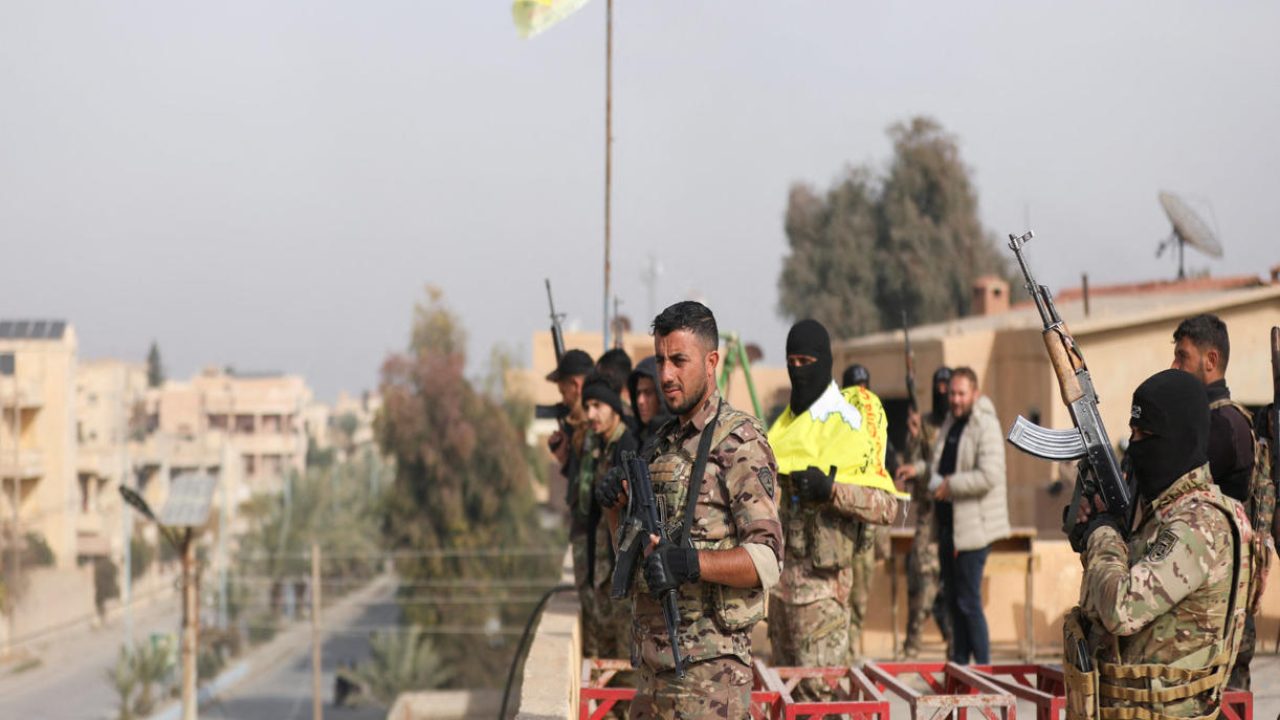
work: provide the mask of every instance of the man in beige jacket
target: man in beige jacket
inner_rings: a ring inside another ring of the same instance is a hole
[[[950,660],[959,663],[990,663],[989,633],[982,606],[981,585],[986,560],[992,543],[1010,535],[1007,502],[1003,429],[990,399],[980,395],[976,373],[967,366],[953,371],[948,394],[950,412],[939,431],[930,463],[921,462],[899,469],[899,479],[910,479],[929,471],[931,478],[929,487],[936,502],[936,516],[943,583],[952,620],[952,640],[948,654]]]

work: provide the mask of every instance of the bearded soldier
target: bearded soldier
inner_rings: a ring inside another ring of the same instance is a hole
[[[786,352],[791,388],[790,403],[769,431],[769,440],[777,455],[782,485],[781,515],[786,535],[786,555],[781,579],[770,600],[769,632],[775,665],[842,666],[849,665],[850,603],[855,543],[870,536],[866,524],[889,525],[898,509],[892,483],[884,466],[886,447],[886,420],[879,399],[864,387],[854,385],[841,392],[832,379],[832,354],[828,331],[815,320],[801,320],[788,333]],[[797,695],[814,700],[829,699],[833,690],[820,678],[808,678],[797,685]]]
[[[1243,506],[1224,495],[1212,481],[1208,465],[1209,404],[1204,386],[1188,373],[1168,369],[1144,381],[1133,394],[1128,455],[1142,504],[1142,518],[1126,545],[1121,533],[1125,520],[1083,503],[1078,518],[1085,521],[1081,607],[1069,615],[1066,625],[1068,716],[1144,720],[1215,715],[1239,646],[1251,597],[1255,543]],[[1083,637],[1092,657],[1082,657],[1073,652]]]
[[[655,498],[669,540],[651,536],[642,576],[633,585],[632,662],[640,671],[637,693],[631,707],[631,718],[744,718],[748,716],[752,680],[751,631],[764,614],[765,592],[778,581],[783,541],[775,500],[777,468],[760,422],[721,400],[713,376],[718,362],[718,328],[710,310],[698,302],[686,301],[668,307],[652,322],[658,383],[674,418],[659,431],[649,464]],[[679,647],[687,665],[684,677],[677,674],[659,597],[672,588],[677,594]],[[626,501],[624,479],[611,473],[597,495],[609,511],[609,522],[616,528],[618,510]]]

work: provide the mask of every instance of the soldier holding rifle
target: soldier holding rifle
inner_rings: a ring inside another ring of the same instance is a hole
[[[660,431],[648,468],[663,534],[650,534],[641,574],[626,563],[625,549],[620,549],[617,572],[633,587],[633,662],[639,669],[638,691],[631,707],[631,718],[747,718],[752,684],[751,630],[764,615],[764,594],[779,578],[783,540],[775,500],[777,467],[760,421],[727,405],[720,397],[714,382],[719,338],[714,315],[701,303],[686,301],[668,307],[652,322],[659,386],[675,418]],[[619,512],[628,500],[622,476],[612,473],[597,491],[612,526],[618,527]],[[669,629],[664,599],[673,596],[677,616]]]

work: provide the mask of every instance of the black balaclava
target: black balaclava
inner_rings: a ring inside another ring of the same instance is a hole
[[[939,393],[937,389],[938,383],[943,382],[949,383],[952,376],[952,370],[945,366],[937,369],[933,376],[931,388],[932,401],[931,418],[935,425],[940,425],[945,418],[949,408],[949,400],[947,390]]]
[[[1130,425],[1152,434],[1147,438],[1129,443],[1128,457],[1142,496],[1148,500],[1154,500],[1179,478],[1188,472],[1207,463],[1210,417],[1207,395],[1203,384],[1191,374],[1180,370],[1170,369],[1156,374],[1144,381],[1133,393]]]
[[[833,361],[829,334],[823,325],[816,320],[806,319],[795,324],[789,332],[786,343],[786,355],[804,355],[814,357],[818,361],[802,367],[794,367],[788,364],[787,369],[791,384],[790,406],[793,413],[798,414],[808,409],[832,383],[832,371]]]

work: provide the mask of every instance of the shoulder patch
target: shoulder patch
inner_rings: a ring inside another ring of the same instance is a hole
[[[774,499],[775,493],[775,486],[773,474],[770,468],[761,466],[757,471],[757,475],[760,482],[764,488],[770,499]]]
[[[1178,542],[1178,536],[1172,529],[1166,528],[1161,531],[1148,550],[1147,559],[1156,562],[1164,560],[1172,551]]]

